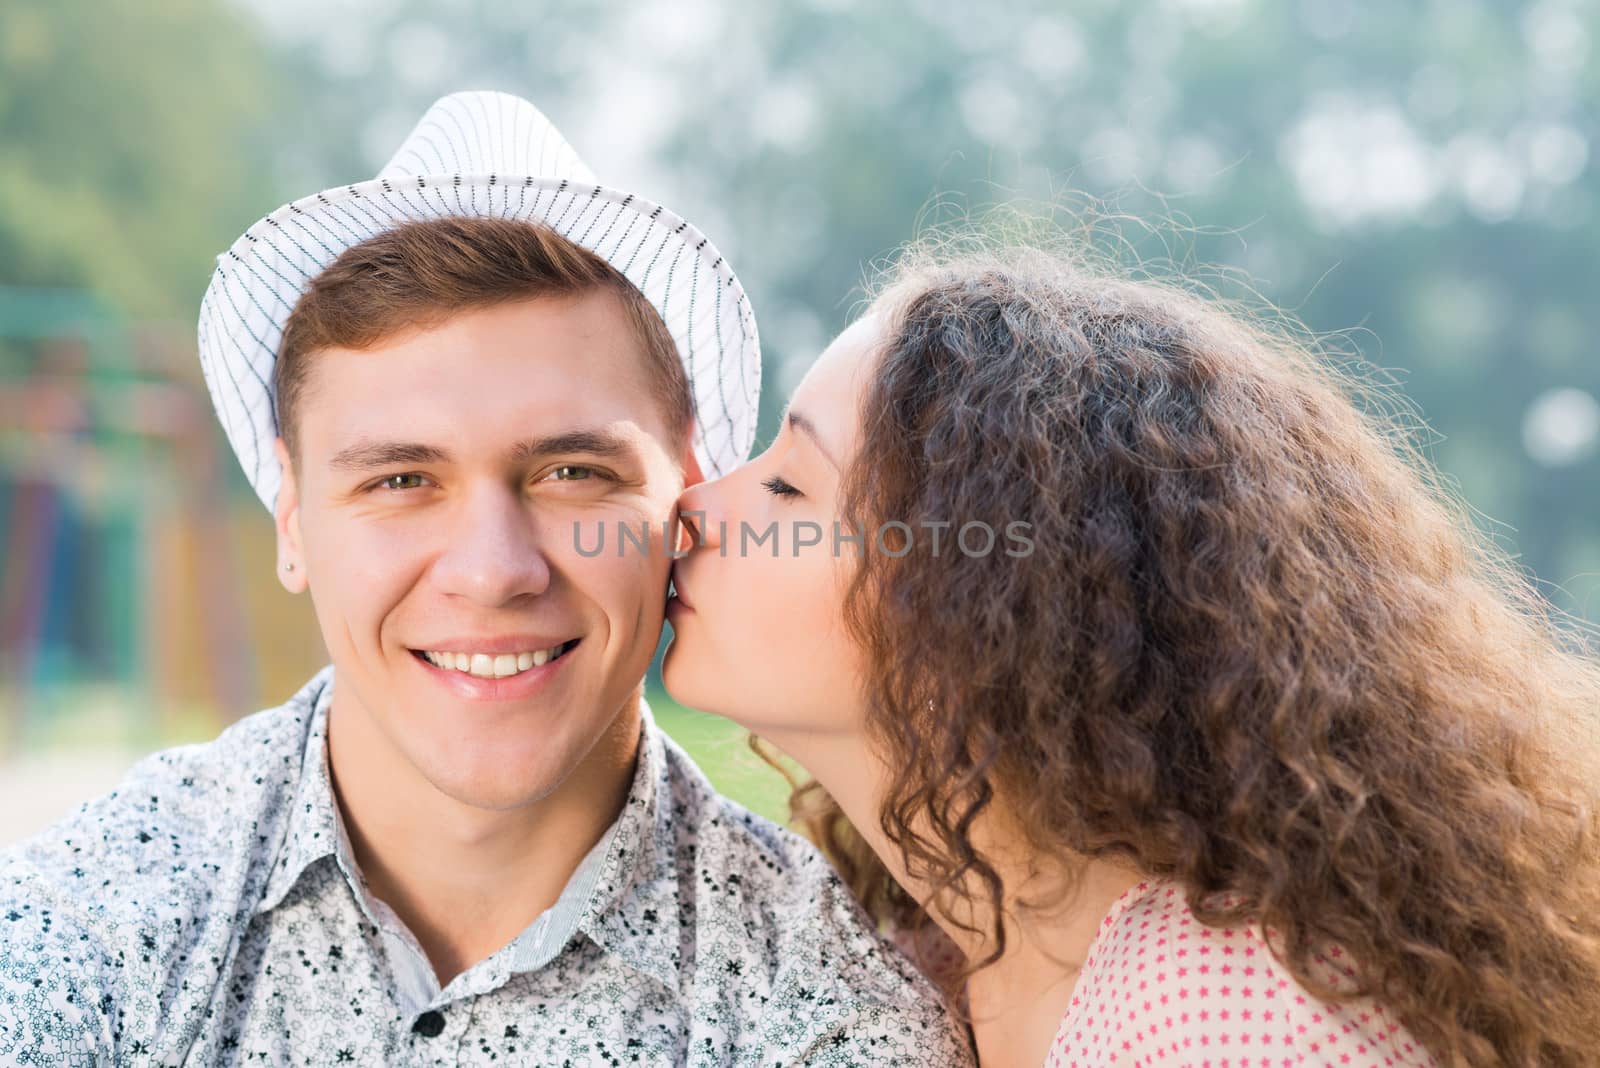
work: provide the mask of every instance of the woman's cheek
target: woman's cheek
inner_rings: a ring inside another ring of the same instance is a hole
[[[833,657],[840,653],[842,595],[830,549],[825,544],[801,551],[798,557],[791,555],[766,562],[779,571],[772,584],[780,591],[777,597],[779,611],[776,617],[783,621],[791,648],[816,656]]]

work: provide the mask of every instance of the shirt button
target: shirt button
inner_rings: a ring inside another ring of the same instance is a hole
[[[445,1026],[445,1020],[443,1015],[437,1011],[430,1010],[420,1015],[416,1020],[412,1028],[413,1032],[427,1038],[431,1038],[440,1034]]]

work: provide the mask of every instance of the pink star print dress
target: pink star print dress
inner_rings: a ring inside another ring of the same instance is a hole
[[[1435,1062],[1398,1021],[1370,1001],[1331,1005],[1310,995],[1270,953],[1258,930],[1250,928],[1208,929],[1193,918],[1178,884],[1154,879],[1131,888],[1111,907],[1091,948],[1044,1068],[1153,1068],[1158,1065],[1191,1068],[1273,1068],[1293,1066],[1334,1066],[1341,1068],[1432,1066]],[[1334,981],[1350,975],[1336,960],[1321,961]]]

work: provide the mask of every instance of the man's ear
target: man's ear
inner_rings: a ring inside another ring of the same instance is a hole
[[[298,488],[294,467],[287,447],[281,436],[274,441],[274,451],[282,470],[282,477],[274,508],[277,551],[277,577],[283,587],[291,593],[297,594],[306,591],[307,581],[299,518]]]
[[[681,465],[684,475],[684,489],[706,481],[693,447],[694,434],[691,426],[691,431],[686,437]]]

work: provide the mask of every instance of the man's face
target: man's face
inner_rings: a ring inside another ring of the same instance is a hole
[[[618,299],[607,291],[464,311],[438,326],[400,334],[371,349],[318,351],[298,411],[299,463],[287,468],[278,506],[280,559],[296,563],[285,584],[308,586],[337,675],[335,714],[367,717],[376,736],[433,787],[469,805],[504,810],[537,801],[562,783],[636,694],[660,635],[669,558],[660,541],[681,488],[687,445],[668,430],[664,405],[652,392],[641,345]],[[616,552],[617,525],[650,529],[650,551]],[[606,529],[606,552],[592,554],[600,525]],[[577,551],[576,524],[589,555]]]

